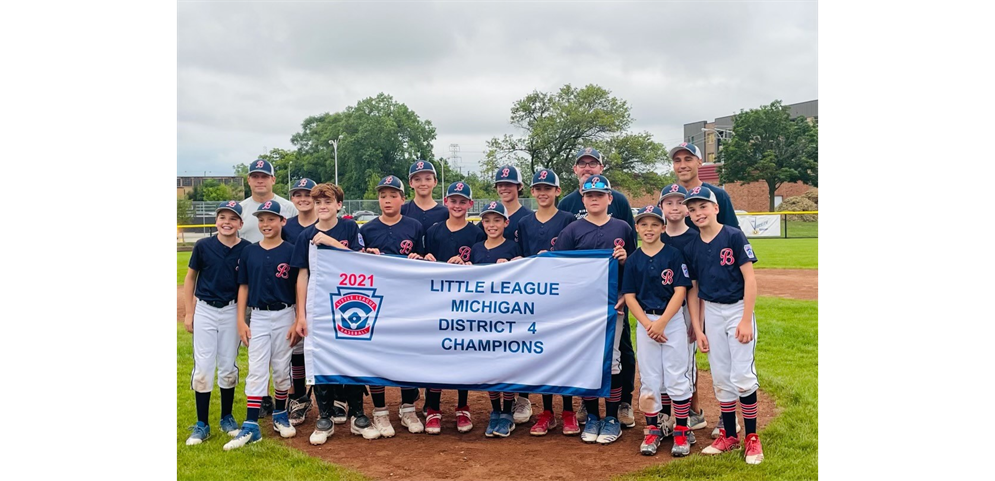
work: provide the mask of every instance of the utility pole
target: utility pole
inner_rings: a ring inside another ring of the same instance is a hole
[[[449,165],[455,165],[458,158],[457,153],[461,150],[458,144],[453,143],[449,145],[450,155]],[[443,195],[445,195],[446,190],[449,186],[445,183],[444,174],[445,166],[442,166],[442,170],[443,176],[442,175],[443,187]]]

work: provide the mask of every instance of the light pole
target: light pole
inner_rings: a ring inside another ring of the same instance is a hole
[[[343,136],[344,135],[340,134],[337,139],[329,140],[329,144],[333,146],[334,153],[335,171],[335,184],[339,186],[338,177],[338,172],[337,151],[337,147]]]
[[[291,174],[292,165],[292,161],[288,161],[288,194],[289,196],[289,192],[292,187]]]

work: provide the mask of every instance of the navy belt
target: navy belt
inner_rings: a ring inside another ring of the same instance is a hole
[[[259,306],[255,308],[257,309],[265,311],[277,311],[282,310],[288,308],[292,306],[292,304],[278,303],[276,304]]]
[[[217,308],[223,308],[234,303],[236,300],[224,301],[217,301],[203,300],[202,301],[211,306]]]
[[[644,312],[647,314],[660,316],[664,314],[666,310],[645,310]]]

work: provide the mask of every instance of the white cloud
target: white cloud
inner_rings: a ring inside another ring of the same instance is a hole
[[[438,137],[434,145],[435,156],[447,156],[449,143],[461,144],[464,166],[480,160],[486,140],[514,131],[508,123],[512,102],[535,90],[552,91],[567,83],[579,86],[598,83],[629,103],[636,121],[632,129],[649,131],[668,146],[682,139],[684,123],[724,116],[778,99],[789,103],[817,99],[817,3],[697,3],[543,4],[453,3],[178,3],[178,172],[227,169],[272,147],[291,148],[289,139],[307,116],[338,111],[378,92],[388,93],[436,126]]]

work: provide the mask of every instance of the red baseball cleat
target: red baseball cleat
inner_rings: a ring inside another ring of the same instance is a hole
[[[563,424],[562,434],[567,436],[580,434],[580,429],[577,417],[575,411],[563,411],[561,416]]]
[[[457,427],[458,431],[462,433],[469,432],[473,427],[468,406],[462,406],[456,408],[457,423]]]
[[[535,423],[530,430],[530,434],[536,436],[541,436],[546,435],[549,429],[557,427],[555,417],[552,411],[543,411],[538,417]]]
[[[751,434],[747,435],[744,443],[745,447],[745,455],[746,463],[755,465],[761,463],[764,457],[763,455],[761,443],[757,434],[752,432]]]
[[[709,446],[702,450],[702,454],[709,455],[721,454],[721,453],[739,449],[740,445],[738,438],[734,436],[726,436],[724,428],[720,432],[720,436]]]
[[[426,434],[439,434],[441,431],[441,419],[442,417],[440,412],[436,410],[428,409],[426,418],[425,429]]]

